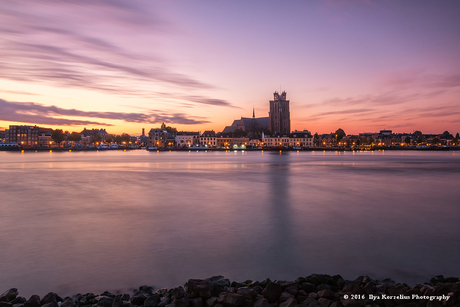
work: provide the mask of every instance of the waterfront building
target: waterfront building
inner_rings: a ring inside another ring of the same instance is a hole
[[[264,139],[264,143],[266,147],[288,147],[290,143],[290,139],[288,135],[284,135],[276,134],[278,135],[270,136],[265,136]]]
[[[139,138],[139,143],[142,145],[147,145],[148,141],[149,137],[148,139],[148,136],[145,135],[145,130],[146,129],[142,128],[142,134]]]
[[[177,132],[175,139],[176,146],[181,147],[189,146],[197,144],[201,143],[200,142],[200,133],[198,132],[192,132],[180,131],[182,132]]]
[[[290,101],[286,99],[286,92],[284,91],[280,94],[275,91],[274,94],[274,99],[269,101],[269,109],[270,107],[269,116],[269,129],[272,135],[276,134],[274,133],[289,134],[290,132],[290,116],[289,105]]]
[[[226,126],[222,132],[222,133],[227,134],[233,133],[237,130],[240,130],[246,132],[246,135],[251,138],[259,138],[263,132],[267,132],[269,125],[269,117],[265,117],[255,118],[255,111],[253,108],[253,118],[242,117],[239,119],[234,121],[231,126]]]
[[[0,143],[5,143],[6,139],[6,131],[4,130],[0,130]]]
[[[233,138],[231,137],[225,137],[221,136],[217,138],[216,139],[216,146],[220,148],[226,148],[232,145],[233,141]]]
[[[217,145],[217,143],[216,138],[217,140],[216,133],[212,130],[210,131],[205,131],[200,137],[200,144],[203,145],[208,145],[208,147],[216,147]]]
[[[168,133],[166,130],[159,128],[161,129],[151,129],[149,132],[149,140],[148,145],[149,147],[153,147],[155,146],[159,148],[165,148],[167,144],[167,141]]]
[[[5,130],[6,143],[14,143],[24,146],[22,147],[27,147],[38,146],[39,142],[38,135],[39,131],[39,127],[37,126],[12,125],[11,125],[10,124],[9,129]]]

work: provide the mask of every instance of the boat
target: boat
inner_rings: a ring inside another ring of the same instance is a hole
[[[96,148],[100,150],[103,149],[108,149],[109,148],[107,144],[101,144]]]
[[[112,143],[110,146],[110,149],[118,149],[118,145],[116,143]]]
[[[209,148],[209,146],[208,145],[204,145],[200,144],[198,145],[192,145],[187,148],[190,150],[208,150]]]
[[[151,146],[146,148],[148,149],[146,150],[151,151],[157,151],[158,149],[158,147],[156,146]]]
[[[0,151],[11,151],[20,150],[21,148],[21,146],[15,143],[0,143]]]

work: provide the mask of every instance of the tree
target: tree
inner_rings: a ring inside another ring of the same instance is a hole
[[[52,140],[57,144],[59,144],[64,141],[66,140],[66,136],[63,131],[62,129],[57,129],[53,131],[51,135]]]
[[[108,134],[105,139],[105,141],[109,143],[113,143],[115,140],[115,136],[112,134]]]
[[[93,135],[91,141],[93,143],[98,143],[102,141],[102,138],[100,134],[97,133]]]
[[[422,135],[420,135],[419,137],[418,135],[417,142],[419,144],[424,142],[424,139]]]
[[[342,128],[338,128],[340,129],[337,129],[335,133],[335,136],[338,142],[339,141],[344,137],[347,135],[346,134]]]
[[[454,138],[452,141],[453,146],[454,145],[458,145],[458,138]]]
[[[439,140],[436,136],[434,139],[433,137],[432,143],[433,145],[437,145],[439,142]]]
[[[67,138],[68,141],[79,142],[81,139],[81,134],[77,132],[72,132]]]
[[[405,143],[408,144],[412,143],[411,142],[411,139],[408,135],[405,139]]]

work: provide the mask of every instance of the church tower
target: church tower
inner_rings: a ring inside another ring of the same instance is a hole
[[[290,121],[289,100],[286,100],[286,93],[287,92],[283,91],[280,96],[278,92],[274,92],[274,100],[269,101],[270,106],[269,117],[269,129],[272,134],[278,133],[285,134],[290,134]]]

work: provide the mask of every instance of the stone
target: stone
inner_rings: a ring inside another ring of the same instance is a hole
[[[123,307],[123,303],[124,303],[123,301],[122,294],[118,294],[120,295],[116,295],[113,299],[112,307]],[[129,298],[128,299],[129,301]]]
[[[332,307],[343,307],[343,306],[339,301],[335,301],[329,306]]]
[[[172,300],[179,299],[183,298],[185,294],[185,290],[180,286],[181,287],[177,287],[170,290],[169,292],[171,299]]]
[[[237,288],[237,293],[243,295],[246,299],[253,300],[256,296],[257,295],[253,289],[248,287],[242,287],[238,289]]]
[[[331,300],[323,297],[318,299],[318,303],[319,303],[321,307],[328,307],[334,302]]]
[[[184,298],[180,298],[182,299],[177,299],[173,300],[170,304],[166,305],[166,307],[188,307],[189,303],[189,300]]]
[[[193,307],[203,307],[203,299],[201,298],[195,298],[190,300],[190,306]]]
[[[248,283],[248,287],[254,288],[255,287],[262,287],[262,284],[258,281],[255,281],[251,282],[249,285]]]
[[[295,296],[287,292],[282,292],[279,298],[279,301],[282,302],[283,302],[291,298],[295,298],[293,297]]]
[[[0,307],[13,307],[13,304],[9,302],[5,301],[0,301]]]
[[[95,296],[93,293],[87,293],[87,294],[80,296],[79,301],[80,305],[87,305],[94,304],[96,303]]]
[[[75,307],[75,302],[72,300],[74,299],[68,298],[64,300],[60,306],[61,307]]]
[[[265,288],[262,293],[263,296],[271,303],[272,303],[278,300],[282,292],[282,288],[280,284],[273,283],[269,283]]]
[[[221,275],[217,275],[219,276],[214,276],[210,278],[206,279],[209,280],[212,284],[213,286],[222,287],[230,287],[231,284],[229,279],[227,279],[223,276]]]
[[[49,292],[41,299],[40,304],[43,305],[49,303],[53,303],[62,302],[63,300],[59,295],[53,292]]]
[[[11,304],[15,305],[16,304],[22,304],[27,301],[27,299],[21,296],[17,296],[14,300],[11,301]]]
[[[333,299],[335,298],[335,294],[332,290],[328,289],[324,289],[326,290],[322,290],[318,292],[318,296],[321,298]]]
[[[362,300],[347,299],[345,300],[341,300],[341,304],[345,307],[363,307],[365,306],[365,302]]]
[[[330,275],[324,274],[313,274],[305,278],[307,282],[315,284],[315,286],[317,286],[321,284],[326,284],[333,285],[334,283],[334,281]]]
[[[37,295],[33,295],[25,302],[24,303],[24,307],[40,307],[40,297]]]
[[[10,289],[1,294],[0,295],[0,301],[9,302],[13,301],[18,295],[18,291],[17,288],[10,288]]]
[[[142,306],[144,303],[147,297],[143,292],[139,291],[138,292],[134,294],[130,301],[133,305],[140,306]]]
[[[96,296],[97,306],[100,307],[112,307],[114,300],[114,298],[106,296],[98,296],[97,298]]]
[[[301,289],[305,291],[307,294],[312,292],[316,292],[316,285],[312,283],[306,282],[301,285]]]
[[[108,291],[104,291],[103,293],[98,296],[104,296],[112,298],[115,298],[116,296],[116,295]]]
[[[256,299],[254,303],[254,307],[270,307],[270,304],[267,299],[263,298],[258,298],[260,299]]]
[[[153,287],[145,285],[139,287],[139,291],[145,294],[146,294],[146,296],[154,294],[153,293]]]
[[[279,307],[295,307],[297,304],[297,302],[295,298],[293,297],[291,297],[289,298],[280,304]]]
[[[211,281],[209,280],[191,279],[190,278],[186,284],[186,292],[190,294],[190,298],[202,297],[203,298],[209,298],[213,296],[213,285]]]
[[[212,297],[208,299],[207,299],[205,303],[205,307],[214,307],[216,305],[217,301],[218,298],[216,297]]]
[[[240,294],[236,293],[227,293],[220,295],[217,300],[217,302],[223,305],[223,306],[230,307],[242,306],[245,302],[246,300],[244,296]]]
[[[157,307],[159,304],[161,300],[160,296],[159,295],[155,293],[147,297],[145,301],[144,302],[144,307]]]
[[[159,304],[158,303],[158,307],[162,307],[167,305],[171,303],[171,300],[169,296],[166,296],[162,297]]]
[[[317,300],[310,298],[305,299],[302,303],[301,306],[308,307],[321,307],[321,306],[318,302]]]
[[[41,306],[43,307],[58,307],[58,306],[57,302],[49,302],[51,303],[47,303],[43,305]]]
[[[342,291],[343,293],[358,294],[362,294],[363,291],[362,290],[360,284],[360,282],[355,280],[356,281],[347,281],[344,285]]]

